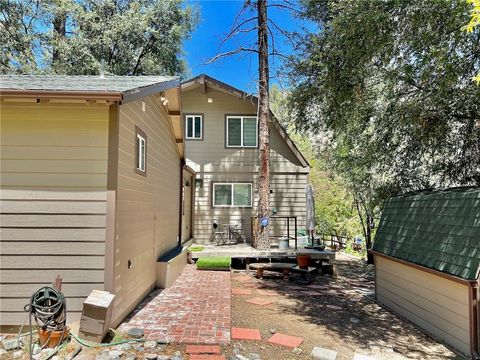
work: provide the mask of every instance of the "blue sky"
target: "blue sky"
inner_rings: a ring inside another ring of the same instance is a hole
[[[258,65],[257,54],[249,53],[221,59],[211,64],[205,64],[209,59],[216,55],[221,41],[231,28],[233,20],[244,1],[210,0],[191,0],[187,3],[198,6],[200,14],[200,23],[190,39],[184,44],[185,55],[193,76],[204,73],[248,92],[255,92]],[[288,31],[299,30],[303,23],[286,10],[275,8],[269,8],[268,16],[279,26]],[[240,35],[237,40],[227,43],[220,52],[235,49],[240,43],[244,46],[255,43],[256,32]],[[277,40],[276,47],[285,53],[292,52],[291,46],[285,41]],[[276,65],[279,65],[280,58],[276,58],[275,63],[270,59],[271,70],[275,70]],[[272,83],[277,82],[274,77]]]

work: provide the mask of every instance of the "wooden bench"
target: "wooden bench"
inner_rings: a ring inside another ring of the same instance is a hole
[[[262,278],[264,270],[275,271],[282,271],[284,280],[288,280],[288,277],[291,270],[297,264],[287,263],[252,263],[254,264],[250,264],[250,269],[256,270],[256,277],[258,278]]]

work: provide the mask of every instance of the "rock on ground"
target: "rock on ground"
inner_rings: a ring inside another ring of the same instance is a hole
[[[319,360],[336,360],[337,356],[337,352],[332,350],[319,347],[314,347],[311,353],[311,355],[314,359]]]

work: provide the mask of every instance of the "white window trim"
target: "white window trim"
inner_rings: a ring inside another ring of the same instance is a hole
[[[138,156],[137,169],[138,170],[144,172],[146,171],[145,167],[146,161],[146,142],[145,138],[141,135],[137,133],[138,151],[137,158]],[[142,141],[143,143],[143,150],[142,147]]]
[[[237,182],[233,183],[231,182],[227,183],[223,182],[223,183],[219,182],[215,182],[213,183],[212,196],[212,201],[213,207],[224,207],[229,208],[233,207],[242,208],[251,208],[253,204],[253,188],[252,183],[246,182]],[[234,185],[249,185],[250,187],[250,201],[249,205],[235,205],[233,204],[234,198]],[[230,185],[231,187],[231,194],[232,204],[230,205],[219,205],[215,204],[215,187],[218,185]]]
[[[258,117],[256,116],[241,115],[235,116],[236,115],[226,116],[226,147],[229,148],[237,148],[241,147],[246,148],[257,148],[258,146]],[[255,141],[256,139],[255,145],[243,145],[244,138],[243,137],[243,129],[244,131],[243,122],[244,118],[255,118],[256,120],[256,134]],[[229,145],[229,119],[231,119],[232,118],[241,119],[241,145]]]
[[[185,115],[185,139],[190,140],[202,140],[203,138],[203,115],[199,114],[187,114],[189,115]],[[195,137],[195,117],[200,117],[200,137]],[[188,135],[188,124],[189,118],[192,119],[192,135],[190,138]]]

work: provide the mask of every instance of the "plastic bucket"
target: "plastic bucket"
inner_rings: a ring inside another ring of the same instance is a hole
[[[43,345],[46,344],[45,347],[49,348],[53,348],[57,346],[58,345],[69,336],[69,328],[67,328],[63,331],[50,331],[46,330],[38,329],[39,341],[41,346],[45,346]]]
[[[289,247],[289,239],[287,238],[280,238],[278,247],[280,251],[281,250],[287,250]]]

